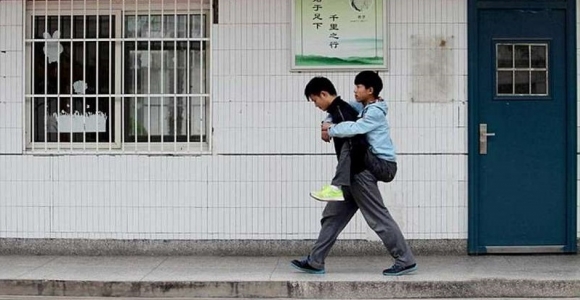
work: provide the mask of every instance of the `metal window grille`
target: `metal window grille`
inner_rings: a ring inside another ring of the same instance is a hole
[[[97,153],[198,154],[211,150],[210,125],[211,54],[210,47],[211,25],[213,14],[211,0],[102,0],[98,1],[80,0],[27,0],[26,51],[26,123],[27,149],[33,153]]]

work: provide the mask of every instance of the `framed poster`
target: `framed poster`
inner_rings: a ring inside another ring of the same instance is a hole
[[[292,58],[292,71],[310,70],[370,69],[375,70],[387,68],[385,19],[386,13],[386,0],[292,0]]]

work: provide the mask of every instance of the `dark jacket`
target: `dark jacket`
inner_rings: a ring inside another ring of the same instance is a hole
[[[350,140],[351,142],[351,172],[357,174],[365,169],[364,159],[368,148],[368,143],[365,135],[357,135],[350,138],[333,138],[337,158],[339,157],[341,148],[345,141]],[[327,112],[332,119],[332,123],[337,124],[344,121],[356,121],[358,118],[358,113],[350,104],[338,97],[328,106]]]

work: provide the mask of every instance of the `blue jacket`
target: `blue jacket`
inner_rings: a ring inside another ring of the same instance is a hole
[[[396,155],[394,146],[390,134],[390,127],[386,117],[388,109],[385,101],[381,100],[363,107],[361,103],[350,103],[359,113],[360,118],[355,122],[351,121],[347,121],[332,125],[329,130],[329,136],[338,138],[351,137],[360,134],[365,134],[370,147],[371,152],[381,159],[396,162]]]

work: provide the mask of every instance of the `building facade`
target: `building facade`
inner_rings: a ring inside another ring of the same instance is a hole
[[[343,98],[352,99],[356,69],[297,70],[293,68],[295,0],[151,0],[145,1],[39,0],[19,1],[1,0],[0,5],[0,238],[37,239],[200,240],[300,240],[317,238],[323,204],[308,197],[309,192],[330,181],[336,162],[332,145],[322,142],[318,126],[324,115],[303,97],[303,87],[316,74],[331,78]],[[386,204],[409,240],[469,240],[469,252],[575,252],[578,235],[577,205],[576,2],[556,1],[384,0],[384,13],[377,18],[384,22],[385,68],[378,71],[386,84],[381,96],[388,101],[391,130],[398,154],[399,173],[393,183],[379,183]],[[341,235],[342,239],[378,239],[358,213]]]

